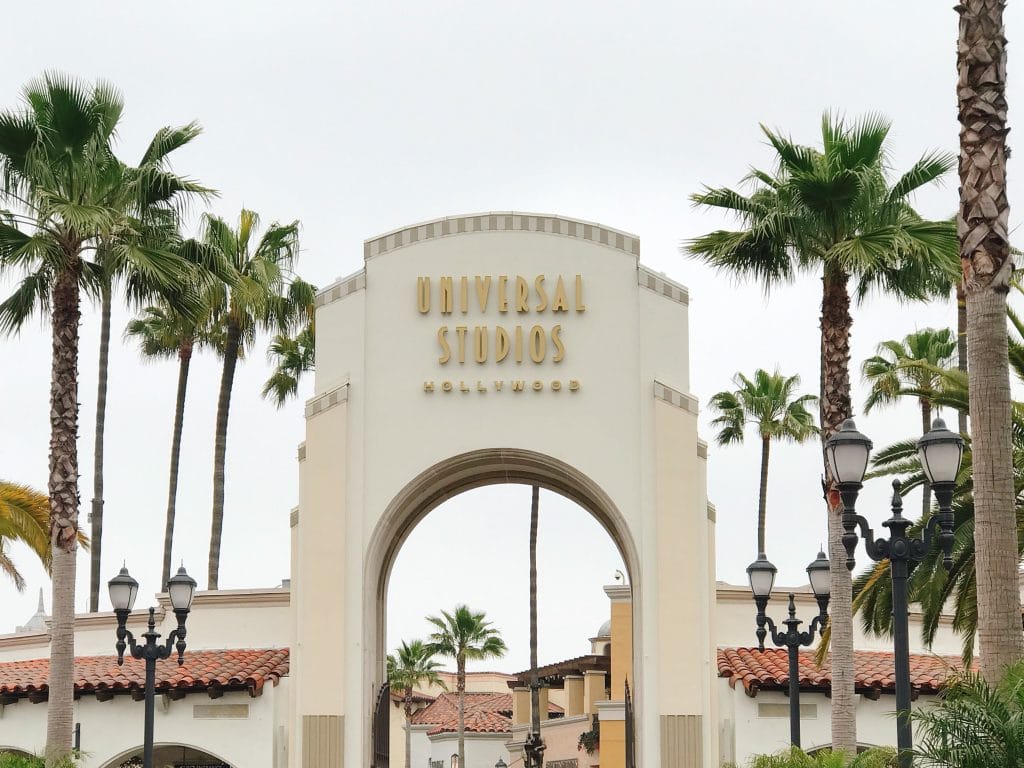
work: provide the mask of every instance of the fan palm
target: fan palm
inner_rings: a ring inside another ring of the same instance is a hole
[[[202,132],[200,126],[194,122],[184,126],[160,128],[150,142],[137,167],[125,169],[125,180],[117,204],[125,214],[134,218],[136,226],[153,249],[170,250],[177,241],[177,217],[192,198],[207,199],[213,192],[193,181],[173,173],[169,166],[171,153],[192,141]],[[135,302],[155,299],[163,287],[149,280],[119,248],[100,247],[97,251],[97,285],[100,307],[100,326],[97,401],[94,438],[93,494],[90,517],[93,546],[91,553],[89,610],[97,612],[101,587],[101,556],[104,503],[104,440],[109,371],[110,326],[114,291],[119,283],[123,284],[129,299]]]
[[[1004,670],[1004,675],[998,683],[989,685],[980,675],[967,673],[951,683],[945,690],[941,705],[921,708],[912,713],[917,727],[916,764],[929,768],[1024,768],[1024,664],[1018,662]]]
[[[208,571],[208,589],[218,589],[220,554],[224,511],[225,465],[228,420],[232,390],[237,361],[253,343],[257,333],[266,331],[288,333],[310,321],[315,291],[314,287],[297,277],[293,271],[299,248],[297,221],[286,224],[273,223],[259,235],[259,215],[243,208],[235,228],[219,217],[208,215],[204,216],[202,237],[197,247],[207,261],[225,263],[230,273],[230,281],[218,287],[211,293],[214,320],[223,331],[223,365],[216,420],[211,531]]]
[[[717,392],[710,400],[711,409],[719,414],[711,423],[720,428],[715,441],[720,445],[743,443],[746,425],[753,424],[761,440],[761,463],[757,534],[758,553],[765,552],[766,505],[770,448],[772,439],[802,443],[818,433],[813,417],[805,408],[819,399],[812,395],[794,396],[801,379],[797,376],[783,376],[777,370],[774,374],[758,368],[751,379],[738,372],[733,380],[737,390]]]
[[[893,404],[913,390],[921,411],[922,435],[931,428],[934,393],[939,388],[939,375],[932,370],[951,366],[956,358],[957,342],[951,330],[927,328],[907,335],[902,341],[890,340],[879,343],[876,355],[862,363],[862,376],[871,386],[863,409],[868,414],[872,409]],[[922,504],[922,515],[926,515],[930,507],[930,487],[926,482],[923,489]],[[926,362],[929,366],[907,365],[914,362]]]
[[[81,291],[94,291],[102,280],[102,268],[95,255],[102,250],[132,265],[132,272],[151,285],[169,290],[188,275],[191,267],[173,254],[147,244],[139,221],[124,209],[125,190],[134,186],[132,173],[113,154],[111,144],[123,107],[121,96],[105,82],[90,85],[63,75],[50,73],[24,87],[22,108],[0,112],[0,199],[13,209],[0,214],[0,269],[22,269],[25,275],[11,296],[0,304],[0,333],[18,329],[37,309],[49,315],[52,332],[49,481],[52,586],[53,590],[47,738],[47,756],[51,762],[70,749],[73,718],[73,692],[75,560],[78,537],[78,365]]]
[[[19,541],[25,544],[37,555],[44,566],[48,566],[51,554],[49,536],[49,501],[46,495],[38,492],[28,486],[0,480],[0,572],[4,573],[12,580],[19,591],[24,589],[25,581],[6,551],[6,545],[13,541]]]
[[[822,279],[820,425],[822,441],[827,440],[851,414],[849,360],[851,279],[857,299],[863,299],[874,290],[913,300],[948,294],[959,275],[955,228],[950,221],[926,221],[908,204],[911,193],[936,181],[954,167],[955,159],[944,153],[928,152],[895,181],[890,176],[885,145],[891,124],[883,116],[871,115],[851,123],[827,113],[821,122],[821,148],[801,145],[778,133],[762,128],[778,160],[774,173],[754,169],[746,179],[755,187],[748,196],[729,188],[707,189],[691,197],[697,205],[721,209],[736,216],[744,226],[739,230],[718,230],[686,242],[685,251],[723,272],[761,283],[765,289],[794,280],[799,274],[814,274]],[[851,753],[855,745],[855,706],[850,575],[845,567],[845,552],[841,542],[840,499],[823,458],[828,508],[829,548],[832,571],[832,734],[834,747]]]
[[[407,643],[403,640],[395,655],[389,654],[387,658],[387,671],[389,684],[392,691],[401,692],[406,719],[405,748],[405,767],[410,768],[411,754],[411,718],[413,714],[413,694],[415,689],[424,683],[445,689],[445,685],[437,673],[441,665],[433,659],[433,655],[421,640],[417,639]]]
[[[279,408],[297,394],[299,382],[304,374],[315,368],[315,331],[312,323],[293,337],[285,334],[278,334],[272,340],[268,349],[268,356],[275,366],[273,373],[264,385],[262,392],[263,397],[270,400]]]
[[[465,766],[465,678],[467,661],[502,657],[508,649],[499,632],[487,619],[484,612],[475,612],[463,604],[456,606],[452,612],[442,611],[440,616],[428,616],[426,620],[436,628],[428,638],[428,650],[431,654],[453,658],[456,662],[458,703],[458,744],[459,766]]]

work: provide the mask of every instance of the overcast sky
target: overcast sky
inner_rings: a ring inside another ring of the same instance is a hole
[[[361,267],[364,238],[435,216],[508,209],[564,214],[638,233],[643,262],[690,287],[692,391],[703,404],[739,371],[779,367],[817,391],[819,281],[807,277],[766,299],[756,286],[738,286],[679,254],[680,241],[720,226],[723,220],[691,208],[686,197],[704,184],[736,184],[749,167],[771,161],[757,123],[783,128],[799,140],[814,142],[822,110],[881,111],[893,118],[893,165],[902,170],[928,148],[957,148],[954,66],[957,19],[949,4],[927,0],[644,2],[337,2],[80,2],[63,1],[6,5],[4,63],[0,71],[0,106],[15,106],[21,85],[47,68],[111,80],[127,100],[118,150],[131,162],[159,126],[201,120],[206,134],[177,156],[176,169],[221,190],[211,210],[232,219],[243,204],[269,219],[302,220],[302,276],[321,285]],[[399,559],[392,585],[392,640],[424,632],[419,617],[465,598],[506,626],[517,620],[498,606],[517,606],[524,622],[528,491],[490,491],[454,502],[476,510],[474,519],[439,510],[416,530]],[[125,559],[148,595],[157,589],[176,365],[140,363],[136,350],[117,339],[129,316],[115,313],[108,416],[104,579]],[[287,518],[297,499],[295,451],[304,429],[300,399],[279,412],[258,397],[268,372],[262,339],[236,377],[228,445],[227,494],[221,587],[273,586],[288,575]],[[542,576],[542,604],[556,607],[541,638],[541,661],[580,653],[608,609],[600,588],[622,564],[601,530],[584,513],[547,494],[541,548],[553,562]],[[47,478],[49,345],[48,331],[36,323],[16,338],[1,340],[0,476],[45,488]],[[768,504],[768,549],[784,583],[798,583],[826,533],[819,488],[820,454],[815,446],[774,450]],[[175,556],[205,582],[218,361],[201,354],[194,360],[186,418]],[[709,451],[709,497],[718,506],[718,578],[739,583],[754,552],[759,451],[753,444]],[[853,366],[858,366],[879,341],[956,320],[952,303],[905,307],[874,298],[854,311]],[[98,323],[95,308],[85,307],[81,347],[81,454],[83,526],[90,501]],[[8,631],[31,615],[44,576],[23,550],[13,550],[32,586],[23,596],[0,583],[0,631]],[[911,404],[858,421],[878,447],[915,433],[919,418]],[[445,561],[458,550],[479,551],[506,535],[475,585],[445,583]],[[956,179],[917,198],[922,213],[943,218],[956,210]],[[861,507],[874,522],[886,517],[886,483],[877,480],[864,493]],[[514,646],[505,668],[525,667],[525,636],[504,625]],[[1010,38],[1024,27],[1024,9],[1012,3],[1005,14]],[[553,545],[577,535],[581,554],[553,556]],[[1010,105],[1017,104],[1018,58],[1010,58]],[[1010,201],[1020,210],[1022,189],[1011,167]],[[87,593],[86,557],[80,560],[79,606]],[[493,509],[508,510],[509,529],[495,527]],[[585,554],[590,540],[603,541],[600,558]],[[580,578],[563,578],[562,556]],[[855,374],[855,403],[865,391]]]

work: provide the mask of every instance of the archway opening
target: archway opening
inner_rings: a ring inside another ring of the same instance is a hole
[[[187,766],[197,768],[236,768],[229,763],[213,754],[195,746],[180,744],[155,744],[153,754],[155,768],[178,768],[182,766]],[[125,752],[104,764],[103,768],[141,768],[143,764],[142,756],[143,750],[141,744],[138,748]]]
[[[494,765],[499,757],[512,766],[521,759],[520,743],[529,729],[529,534],[531,486],[541,486],[538,534],[538,665],[541,676],[541,733],[548,747],[544,761],[572,758],[581,766],[597,764],[594,740],[599,702],[620,701],[627,676],[633,682],[633,650],[639,622],[629,575],[639,571],[632,541],[617,509],[600,489],[575,470],[551,458],[520,451],[500,451],[498,456],[464,455],[428,471],[407,486],[389,509],[374,537],[379,546],[382,530],[391,532],[390,545],[379,552],[377,607],[377,635],[367,648],[378,647],[379,672],[372,685],[383,683],[385,653],[394,653],[401,640],[425,639],[434,627],[424,618],[463,603],[486,614],[510,648],[505,658],[467,664],[467,765]],[[410,737],[413,762],[448,763],[458,739],[447,712],[458,699],[437,686],[423,685],[412,707],[414,714]],[[405,746],[405,703],[392,691],[391,764],[401,764]],[[618,611],[616,654],[612,649],[612,617]],[[442,679],[455,691],[455,674],[441,674]],[[623,680],[614,686],[613,663]],[[440,659],[453,672],[453,659]]]

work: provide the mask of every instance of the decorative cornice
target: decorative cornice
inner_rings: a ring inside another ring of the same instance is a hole
[[[290,527],[295,528],[299,523],[299,508],[297,507],[291,511],[290,516]]]
[[[49,632],[29,632],[4,635],[0,635],[0,649],[8,649],[38,647],[45,647],[49,645],[50,637]],[[91,629],[108,627],[112,630],[117,626],[116,616],[110,611],[75,615],[74,623],[75,630]],[[139,609],[132,612],[127,619],[127,625],[133,627],[145,627],[148,621],[148,610]],[[157,610],[156,616],[158,624],[164,617],[164,611],[162,607]],[[46,624],[48,628],[51,623],[51,618],[46,616]]]
[[[640,251],[639,239],[636,235],[591,222],[564,217],[532,213],[506,211],[502,212],[489,212],[456,217],[447,217],[406,227],[364,241],[364,260],[419,242],[445,237],[482,232],[536,232],[579,239],[608,247],[638,258]]]
[[[305,417],[308,419],[317,415],[343,402],[346,402],[348,398],[348,382],[342,385],[310,399],[307,401],[305,409]]]
[[[697,453],[698,457],[703,459],[707,459],[708,443],[702,439],[698,438],[697,443]]]
[[[689,412],[695,415],[699,415],[698,399],[692,395],[683,393],[655,380],[654,385],[654,398],[662,400],[673,406]]]
[[[707,519],[714,523],[718,522],[717,521],[717,513],[715,505],[708,501],[707,506]]]
[[[290,603],[290,590],[282,587],[275,588],[204,591],[196,592],[192,605],[192,609],[206,606],[220,608],[238,606],[251,606],[255,605],[269,607],[277,606],[286,608]],[[156,598],[162,608],[170,608],[168,593],[159,593]]]
[[[297,454],[298,461],[304,461],[306,458],[306,444],[307,443],[303,442],[298,445]]]
[[[599,721],[620,721],[625,720],[625,702],[612,700],[600,700],[594,702],[597,712]]]
[[[678,303],[685,305],[689,305],[689,293],[686,287],[668,278],[664,274],[658,273],[643,265],[638,265],[638,285]]]
[[[342,278],[329,285],[317,292],[315,299],[315,307],[318,308],[334,302],[366,288],[366,274],[364,268],[357,272]]]
[[[632,591],[630,585],[626,584],[618,584],[614,585],[608,585],[604,586],[604,590],[611,602],[631,602],[632,598]]]

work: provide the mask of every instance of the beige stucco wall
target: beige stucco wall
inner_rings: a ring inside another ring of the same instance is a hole
[[[308,407],[296,558],[299,675],[295,729],[305,715],[343,716],[345,765],[367,764],[370,700],[382,677],[383,592],[376,581],[410,524],[440,498],[404,502],[413,481],[457,455],[511,449],[565,464],[567,490],[584,485],[624,552],[635,594],[633,640],[639,750],[643,764],[659,764],[661,716],[706,709],[708,684],[699,660],[693,670],[698,699],[660,682],[658,659],[678,656],[678,637],[688,637],[695,659],[711,657],[706,630],[708,614],[707,539],[703,466],[697,457],[696,402],[689,394],[687,291],[638,265],[639,243],[633,235],[565,218],[499,213],[430,222],[366,241],[365,270],[324,289],[318,299],[316,392]],[[465,362],[439,362],[438,328],[543,327],[549,349],[541,362],[494,361],[492,335],[487,361],[476,363],[470,346]],[[526,277],[531,291],[529,313],[500,312],[494,292],[501,275]],[[688,523],[696,559],[680,569],[678,552],[668,552],[663,535],[676,534],[680,519]],[[450,316],[438,312],[440,277],[455,277],[455,305]],[[430,312],[417,311],[417,281],[430,276],[433,290]],[[493,278],[488,307],[481,312],[473,282],[476,275]],[[569,293],[567,312],[552,313],[553,289],[560,275]],[[538,313],[535,279],[545,275],[549,307]],[[554,361],[553,326],[558,325],[565,359]],[[466,312],[460,305],[459,276],[470,279]],[[526,391],[512,392],[507,381],[527,381]],[[582,285],[581,312],[574,294],[578,274]],[[342,386],[343,402],[328,402]],[[661,594],[659,584],[671,584],[669,598]]]

